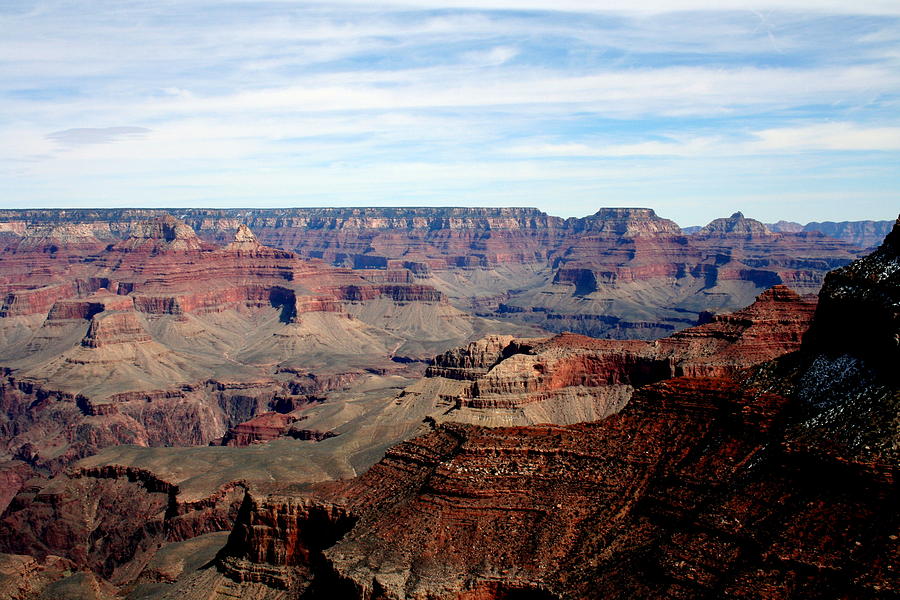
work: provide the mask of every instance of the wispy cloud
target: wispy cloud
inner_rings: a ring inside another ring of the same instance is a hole
[[[900,154],[900,5],[893,1],[724,0],[713,9],[702,0],[653,0],[630,5],[594,0],[561,0],[552,5],[536,0],[400,0],[375,3],[351,0],[329,2],[198,0],[172,2],[99,0],[91,6],[25,0],[0,7],[0,149],[0,191],[8,204],[103,201],[210,203],[417,203],[526,202],[567,214],[593,213],[599,201],[659,204],[667,193],[684,206],[681,221],[706,208],[688,199],[705,196],[705,182],[717,180],[716,191],[759,203],[766,193],[800,195],[790,174],[804,179],[804,194],[818,194],[838,212],[874,205],[832,199],[835,177],[857,197],[876,189],[897,192],[899,176],[893,168]],[[882,214],[895,211],[883,201]]]
[[[789,127],[743,132],[736,136],[669,136],[664,141],[656,140],[633,143],[593,143],[540,143],[515,145],[509,149],[511,154],[532,157],[548,156],[555,157],[622,157],[645,156],[706,157],[788,154],[816,152],[900,152],[900,127],[867,127],[852,123],[826,123],[795,127]]]
[[[151,131],[146,128],[121,126],[119,127],[91,128],[72,128],[47,134],[46,138],[65,146],[77,146],[93,144],[104,144],[127,139],[138,139]]]

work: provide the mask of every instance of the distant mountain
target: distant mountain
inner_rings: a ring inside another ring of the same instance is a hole
[[[872,248],[877,247],[891,230],[894,222],[889,220],[881,221],[864,221],[824,222],[811,222],[804,227],[804,231],[819,231],[830,237],[838,239],[866,248]]]
[[[804,231],[804,226],[797,222],[781,220],[776,223],[771,224],[767,224],[770,230],[778,232],[791,233],[796,233]]]
[[[830,237],[844,241],[866,249],[873,248],[879,245],[886,235],[890,232],[894,221],[876,221],[866,220],[862,221],[824,222],[812,222],[802,225],[800,223],[783,220],[773,224],[767,224],[770,230],[783,233],[820,232]],[[685,232],[693,228],[684,228]]]

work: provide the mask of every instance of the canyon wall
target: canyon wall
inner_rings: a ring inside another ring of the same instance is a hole
[[[350,231],[328,261],[266,246],[228,212],[198,211],[209,223],[125,210],[116,226],[104,211],[67,214],[27,242],[30,216],[4,233],[0,334],[4,509],[0,520],[0,588],[12,597],[69,596],[172,598],[533,598],[890,597],[897,594],[896,494],[899,225],[875,253],[851,264],[848,246],[814,233],[780,234],[738,213],[689,236],[646,209],[610,209],[581,220],[557,220],[533,211],[485,209],[477,226],[464,208],[410,226],[397,238],[394,219],[426,218],[418,208],[318,214],[320,229]],[[600,322],[608,335],[639,331],[660,339],[619,341],[523,328],[518,324],[578,322]],[[756,302],[731,314],[720,309],[748,296]],[[462,310],[467,304],[504,320],[490,321]],[[91,227],[60,228],[68,218]],[[807,295],[824,280],[818,303]],[[55,243],[69,236],[72,252]]]
[[[891,309],[900,285],[900,221],[883,246],[872,255],[828,276],[809,337],[785,334],[795,351],[738,371],[707,376],[680,376],[640,387],[622,412],[598,422],[564,426],[489,428],[449,423],[395,447],[361,478],[318,485],[305,492],[252,492],[219,561],[219,572],[228,582],[249,582],[310,597],[387,598],[529,598],[890,597],[900,592],[895,566],[898,557],[896,500],[897,442],[896,311]],[[505,339],[494,338],[465,352],[446,354],[434,363],[435,372],[471,380],[503,363]],[[284,544],[316,529],[328,547]],[[740,315],[716,321],[724,337]],[[798,302],[776,289],[765,301]],[[772,333],[778,331],[779,315],[769,312]],[[747,362],[752,363],[756,345],[751,334]],[[788,330],[803,321],[787,318]],[[259,549],[274,547],[280,552],[262,554]],[[692,334],[673,345],[691,344]]]
[[[295,208],[287,209],[70,210],[66,211],[0,211],[0,223],[7,223],[10,236],[48,230],[76,223],[82,240],[124,239],[145,227],[147,219],[163,214],[181,218],[197,232],[199,243],[231,244],[242,225],[253,231],[262,243],[340,267],[356,269],[383,283],[418,283],[436,288],[453,306],[468,313],[537,326],[550,331],[572,331],[589,335],[625,339],[660,337],[693,324],[704,309],[731,310],[747,305],[762,289],[783,283],[802,293],[816,293],[827,271],[846,264],[861,254],[859,246],[810,230],[778,232],[739,213],[715,221],[688,236],[674,223],[645,208],[605,208],[588,217],[561,219],[530,208]],[[117,245],[141,245],[141,233]],[[11,242],[10,255],[19,247]]]

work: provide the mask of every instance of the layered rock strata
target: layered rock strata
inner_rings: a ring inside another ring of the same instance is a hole
[[[403,397],[405,401],[422,401],[434,389],[452,404],[450,411],[437,418],[488,424],[479,409],[491,409],[489,416],[496,418],[498,409],[508,411],[509,424],[527,424],[537,422],[571,423],[605,417],[618,411],[629,399],[635,388],[677,376],[726,377],[734,375],[753,365],[799,349],[815,309],[815,297],[802,297],[784,286],[776,286],[760,295],[752,305],[735,313],[707,316],[708,322],[682,331],[654,342],[600,340],[574,334],[562,334],[549,338],[517,339],[507,336],[491,336],[437,356],[425,372],[425,379],[407,389]],[[450,379],[462,382],[453,397],[447,394],[448,386],[440,382]]]
[[[491,429],[450,423],[395,447],[361,478],[319,485],[307,491],[261,490],[251,492],[218,563],[221,577],[311,597],[386,598],[527,598],[890,597],[899,593],[896,499],[898,390],[895,371],[869,345],[891,340],[898,330],[894,312],[878,310],[892,305],[900,263],[900,223],[879,251],[828,278],[814,322],[815,333],[797,351],[739,372],[708,377],[684,376],[641,387],[623,411],[597,423]],[[497,340],[489,340],[456,361],[446,355],[435,368],[472,369],[478,378],[490,362],[504,359]],[[828,328],[841,316],[840,307],[869,310],[842,316],[859,326]],[[830,435],[822,425],[837,415],[850,418]],[[315,543],[300,541],[316,530]],[[785,294],[775,289],[769,302]],[[720,318],[721,328],[734,321]]]
[[[182,498],[178,485],[170,483],[143,469],[107,466],[102,468],[81,469],[47,482],[34,482],[33,487],[18,494],[0,524],[0,535],[6,552],[29,555],[43,563],[50,557],[64,557],[77,569],[85,569],[113,584],[134,581],[162,544],[181,541],[209,533],[231,529],[244,495],[244,486],[239,482],[228,483],[209,496],[201,498]]]
[[[714,221],[688,237],[676,224],[645,208],[608,208],[583,218],[560,219],[528,208],[349,208],[345,209],[177,210],[205,242],[226,243],[236,253],[253,252],[254,242],[240,226],[249,225],[263,243],[336,265],[370,272],[369,280],[384,283],[422,283],[436,287],[457,308],[559,331],[569,331],[615,338],[655,338],[689,326],[703,309],[731,310],[746,305],[764,288],[784,283],[804,293],[816,293],[827,270],[846,264],[861,252],[858,247],[813,231],[774,231],[740,213]],[[189,241],[173,227],[146,232],[148,218],[166,211],[86,210],[63,213],[48,211],[3,211],[0,216],[12,236],[21,229],[55,227],[71,220],[100,239],[132,237],[117,245],[140,248],[150,234],[183,248],[199,248],[200,240]]]
[[[203,445],[222,438],[228,429],[267,411],[293,412],[310,403],[312,396],[337,389],[368,372],[414,372],[423,368],[417,360],[476,337],[489,327],[516,328],[465,314],[449,305],[441,292],[419,281],[366,278],[363,273],[297,257],[291,252],[261,245],[247,226],[240,224],[225,246],[204,241],[186,223],[166,214],[132,222],[124,239],[116,240],[108,227],[104,237],[112,243],[94,244],[96,225],[51,224],[24,236],[0,263],[0,407],[0,456],[22,460],[43,472],[56,473],[70,463],[109,445],[130,444],[161,446]],[[62,239],[65,233],[73,246],[52,251],[28,240]]]

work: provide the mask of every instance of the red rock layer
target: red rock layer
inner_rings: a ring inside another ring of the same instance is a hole
[[[738,213],[727,219],[717,219],[701,230],[703,235],[686,239],[676,224],[645,208],[605,208],[586,218],[563,220],[529,208],[478,209],[474,208],[366,208],[358,209],[187,210],[178,211],[202,237],[219,242],[230,241],[225,237],[245,223],[268,245],[294,251],[303,256],[358,268],[384,268],[391,264],[422,271],[452,267],[483,267],[511,263],[533,263],[555,258],[565,261],[573,254],[589,257],[586,251],[593,247],[614,261],[618,255],[620,263],[641,260],[641,246],[628,238],[656,238],[674,254],[696,259],[694,241],[712,235],[766,235],[772,247],[787,246],[815,253],[814,235],[773,234],[762,224]],[[185,248],[198,248],[198,242],[173,222],[148,227],[145,220],[164,211],[69,211],[64,217],[121,234],[130,230],[132,237],[123,247],[141,247],[149,239],[166,239],[166,243]],[[6,211],[0,217],[11,226],[26,221],[41,223],[61,217],[51,211]],[[839,245],[831,247],[832,255],[847,259],[852,248]],[[236,242],[249,249],[254,241],[242,232]]]
[[[47,317],[48,321],[57,321],[75,319],[91,320],[96,315],[105,311],[126,311],[133,308],[133,299],[129,297],[102,294],[98,293],[86,299],[66,299],[55,302],[51,308]]]
[[[686,598],[782,593],[790,597],[815,597],[825,590],[840,596],[862,597],[900,591],[892,570],[897,548],[890,533],[897,524],[889,490],[853,464],[822,478],[828,464],[777,449],[788,399],[742,387],[726,379],[681,378],[643,388],[624,412],[598,423],[572,426],[491,429],[451,425],[391,449],[380,463],[357,480],[324,484],[307,497],[252,494],[221,559],[224,572],[237,579],[260,581],[276,587],[306,588],[311,597],[382,598],[400,597],[506,598],[513,594],[537,598],[677,597]],[[314,530],[327,546],[323,551],[295,541]],[[882,526],[872,531],[867,523],[882,518]],[[347,522],[356,522],[346,535]]]
[[[247,227],[240,228],[230,243],[220,249],[201,240],[189,226],[168,215],[155,219],[135,222],[127,239],[103,249],[92,246],[93,254],[80,247],[73,247],[68,260],[47,259],[44,252],[26,248],[13,255],[16,259],[0,264],[0,294],[4,296],[0,311],[1,317],[46,313],[59,300],[79,298],[103,288],[117,294],[134,296],[136,310],[153,314],[176,314],[223,309],[236,304],[262,305],[296,294],[293,288],[304,287],[312,291],[311,298],[302,300],[304,310],[339,310],[338,300],[364,300],[385,297],[400,301],[441,301],[442,295],[431,287],[413,284],[407,276],[372,283],[348,270],[339,270],[299,259],[291,253],[261,245]]]
[[[709,376],[732,375],[739,370],[799,349],[813,318],[816,307],[816,298],[810,296],[802,297],[784,285],[777,285],[762,293],[752,305],[739,311],[713,316],[711,322],[678,332],[655,343],[661,353],[677,359],[676,374],[681,375]]]
[[[60,476],[49,482],[36,482],[30,493],[20,493],[0,522],[0,539],[6,552],[28,554],[42,560],[50,555],[61,556],[115,583],[132,581],[162,543],[187,539],[210,532],[228,530],[232,526],[245,489],[239,484],[228,484],[208,498],[183,502],[179,498],[178,486],[162,480],[146,470],[112,466],[75,472],[70,477]],[[95,531],[103,531],[103,536],[97,536]]]
[[[528,286],[498,279],[471,295],[453,285],[450,300],[458,307],[556,331],[576,331],[591,335],[632,339],[661,337],[692,322],[697,312],[711,305],[723,309],[742,307],[749,295],[776,284],[785,284],[806,293],[816,292],[826,271],[848,263],[860,253],[859,247],[812,232],[772,232],[763,224],[738,214],[716,220],[695,235],[684,235],[677,225],[645,208],[609,208],[584,218],[560,220],[533,209],[419,208],[369,208],[357,209],[179,210],[198,235],[163,211],[8,211],[0,213],[13,237],[25,222],[25,232],[71,219],[109,239],[128,238],[113,245],[120,269],[130,268],[140,280],[147,257],[154,257],[152,270],[168,272],[185,283],[202,278],[209,288],[229,288],[227,282],[211,283],[213,279],[231,280],[250,269],[289,280],[294,276],[245,228],[248,224],[264,243],[336,265],[371,272],[364,277],[372,283],[409,285],[417,279],[436,277],[439,286],[446,278],[445,270],[518,270],[518,276],[537,268],[541,276],[527,277]],[[439,297],[438,291],[408,288],[391,290],[356,289],[357,284],[347,280],[319,285],[320,292],[346,298],[400,294],[412,298]],[[227,244],[214,270],[208,260],[200,271],[166,258],[172,249],[206,255],[209,241]],[[38,262],[47,273],[45,285],[55,284],[52,272],[67,261],[43,257]],[[235,261],[244,263],[239,270],[226,266]],[[126,279],[121,282],[128,290],[137,289]],[[147,219],[162,214],[167,223]]]
[[[66,284],[44,285],[38,287],[23,289],[10,289],[6,294],[0,309],[0,318],[47,313],[58,300],[74,297],[78,294],[78,285],[71,283]]]
[[[358,479],[321,484],[306,492],[254,492],[220,560],[221,570],[235,579],[265,569],[267,584],[297,590],[312,598],[542,598],[888,598],[900,594],[895,483],[898,470],[896,338],[900,329],[893,306],[900,286],[900,221],[879,251],[828,277],[814,321],[814,333],[798,351],[731,377],[679,377],[639,388],[626,409],[595,424],[490,429],[450,424],[390,449],[382,461]],[[752,314],[785,345],[794,348],[809,305],[785,289],[774,289],[742,313],[726,316],[670,341],[666,352],[699,351],[714,359],[723,346],[739,348],[733,327],[743,328],[749,361],[765,346],[746,324]],[[277,546],[291,525],[269,518],[291,506],[305,507],[291,539],[318,529],[337,542],[326,548],[262,555],[259,548]],[[457,368],[452,354],[443,356],[441,368],[483,369],[498,352],[487,342],[459,355]],[[598,349],[612,343],[562,336],[543,342],[557,348]],[[331,519],[310,519],[316,510],[345,515],[354,523],[347,533]],[[799,319],[777,317],[776,305],[800,308]]]
[[[760,295],[752,305],[740,311],[711,317],[711,322],[691,328],[654,342],[601,340],[573,334],[561,334],[551,338],[520,340],[507,336],[491,336],[437,356],[426,371],[425,377],[441,377],[472,382],[464,395],[456,399],[457,405],[475,408],[511,408],[552,398],[557,392],[576,387],[596,389],[614,385],[639,386],[682,375],[701,376],[728,376],[736,374],[750,366],[800,349],[815,310],[815,298],[802,297],[784,286],[776,286]]]
[[[222,440],[221,445],[226,446],[246,446],[252,444],[276,439],[285,435],[290,424],[297,420],[295,416],[271,412],[265,412],[228,430]]]
[[[152,341],[151,337],[138,320],[134,312],[103,312],[92,317],[90,326],[86,335],[81,342],[83,346],[94,348],[120,343],[138,343]]]

